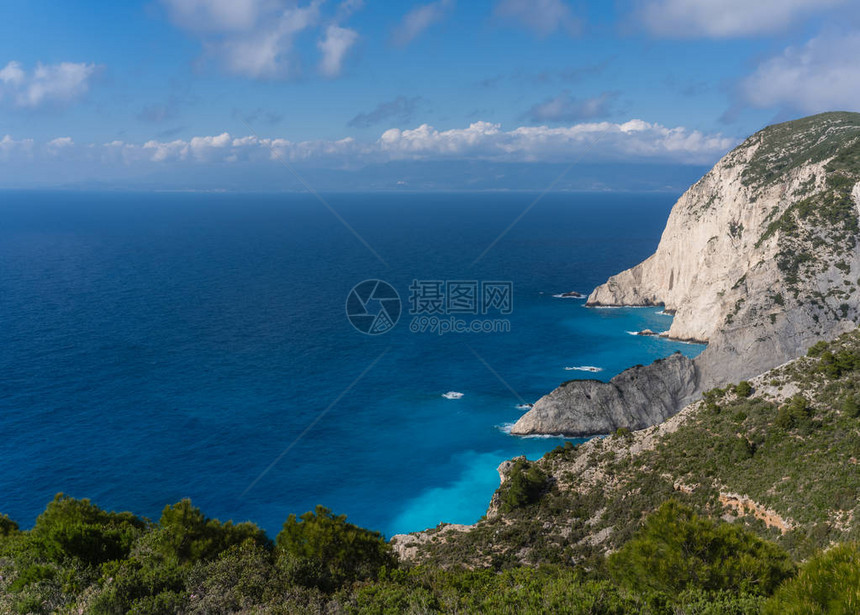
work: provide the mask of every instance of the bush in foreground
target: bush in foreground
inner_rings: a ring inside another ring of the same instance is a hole
[[[620,584],[638,592],[657,592],[675,594],[692,589],[711,591],[731,591],[743,594],[770,595],[780,583],[794,573],[794,566],[788,555],[778,546],[763,540],[741,527],[700,517],[689,508],[670,499],[648,518],[643,529],[621,549],[609,558],[609,572]]]
[[[812,558],[801,568],[797,577],[783,584],[776,593],[766,604],[764,610],[765,615],[849,615],[860,613],[860,543],[849,543],[837,546]]]
[[[324,506],[317,506],[315,511],[306,513],[298,517],[290,515],[277,537],[277,548],[294,578],[306,585],[313,585],[325,590],[332,590],[341,585],[355,581],[376,578],[381,569],[396,567],[396,562],[391,548],[379,533],[360,528],[347,522],[345,515],[337,516]]]

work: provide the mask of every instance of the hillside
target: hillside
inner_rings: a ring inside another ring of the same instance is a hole
[[[713,390],[664,423],[635,433],[622,430],[610,437],[594,439],[577,447],[561,447],[535,462],[504,463],[500,470],[503,480],[485,519],[470,527],[440,528],[415,537],[398,537],[395,543],[409,559],[446,566],[463,562],[475,567],[564,562],[597,567],[606,554],[623,546],[640,527],[644,518],[670,497],[711,518],[728,520],[782,546],[800,560],[833,542],[860,540],[860,331],[854,330],[830,344],[817,344],[811,351],[814,356],[797,359],[738,386]],[[506,506],[512,477],[521,482],[526,471],[539,478],[540,494],[515,506]]]
[[[727,389],[713,390],[662,425],[561,447],[533,463],[521,458],[501,465],[502,484],[492,500],[487,518],[472,526],[448,526],[387,541],[377,533],[357,527],[324,508],[288,518],[274,541],[252,523],[223,523],[206,517],[187,500],[166,507],[157,523],[128,513],[106,512],[90,502],[58,495],[30,530],[22,531],[14,521],[0,514],[0,613],[186,614],[200,613],[357,614],[444,613],[693,614],[756,615],[855,613],[860,605],[860,484],[860,330],[829,343],[816,344],[807,356]]]
[[[473,526],[446,526],[385,541],[378,533],[357,527],[324,508],[288,518],[274,541],[252,523],[223,523],[206,517],[187,500],[166,507],[157,523],[128,513],[107,512],[86,500],[56,496],[30,530],[22,531],[14,521],[0,514],[0,613],[170,614],[177,613],[381,614],[420,613],[720,614],[857,613],[860,598],[860,330],[828,343],[815,344],[808,355],[730,388],[711,391],[665,423],[637,432],[621,430],[611,437],[560,447],[533,463],[521,458],[501,464],[502,481],[485,518]]]

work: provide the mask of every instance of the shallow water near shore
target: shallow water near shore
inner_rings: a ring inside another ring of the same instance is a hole
[[[679,351],[694,357],[703,347],[654,337],[630,336],[627,331],[668,329],[672,319],[655,308],[586,309],[582,301],[552,296],[567,291],[589,292],[596,284],[652,254],[676,194],[558,194],[546,196],[477,263],[472,262],[536,198],[531,194],[430,194],[328,195],[327,199],[386,262],[380,262],[318,202],[304,195],[4,193],[0,200],[0,510],[28,527],[57,491],[91,499],[101,506],[158,518],[164,505],[188,496],[212,518],[255,521],[274,536],[287,516],[322,504],[386,535],[424,529],[442,522],[473,523],[483,514],[498,483],[497,464],[518,454],[536,458],[565,440],[558,438],[514,438],[504,431],[531,403],[569,378],[608,379],[623,369]],[[411,280],[500,280],[513,282],[513,309],[508,333],[411,333],[407,313],[390,333],[364,336],[347,322],[344,305],[351,287],[369,277],[386,280],[400,293],[406,311]],[[599,372],[566,368],[597,367]]]

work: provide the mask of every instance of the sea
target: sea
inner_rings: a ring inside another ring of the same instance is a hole
[[[499,481],[497,465],[520,454],[532,460],[567,441],[560,437],[515,437],[508,431],[527,406],[566,380],[578,378],[608,379],[630,365],[647,363],[677,351],[694,357],[702,346],[630,334],[643,329],[668,330],[672,318],[657,308],[585,308],[583,300],[557,296],[573,290],[586,294],[609,277],[652,254],[677,193],[484,193],[275,194],[71,192],[0,192],[0,511],[28,528],[57,492],[88,499],[105,509],[130,511],[157,521],[164,506],[189,497],[209,518],[256,522],[274,538],[288,516],[322,505],[358,525],[390,535],[452,523],[474,523],[484,514]],[[417,288],[451,291],[451,281],[466,289],[503,288],[502,301],[469,311],[468,292],[453,303],[435,304],[436,316],[493,322],[477,330],[441,332],[413,325],[434,306],[419,302]],[[345,309],[351,290],[365,280],[383,281],[401,300],[398,318],[372,335],[356,329]]]

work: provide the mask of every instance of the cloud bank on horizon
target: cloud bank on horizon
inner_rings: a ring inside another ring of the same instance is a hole
[[[0,32],[0,185],[16,185],[16,178],[31,177],[30,185],[50,185],[54,174],[38,172],[66,163],[84,178],[109,181],[118,166],[157,175],[171,165],[191,165],[217,172],[224,165],[272,167],[276,156],[307,166],[338,169],[399,162],[486,161],[525,165],[568,162],[582,156],[603,163],[710,165],[748,134],[768,123],[828,110],[860,110],[860,7],[848,0],[635,0],[578,4],[564,0],[440,0],[384,4],[353,0],[141,0],[109,6],[90,0],[60,9],[47,0],[12,0]],[[255,126],[262,136],[251,135],[241,122]]]
[[[587,154],[593,161],[655,161],[698,165],[705,164],[737,143],[733,139],[717,134],[706,134],[681,127],[670,128],[636,119],[621,124],[606,122],[578,124],[556,128],[523,126],[505,132],[500,125],[481,121],[460,129],[438,130],[426,124],[413,129],[387,129],[374,141],[361,141],[351,138],[294,142],[286,139],[251,136],[234,137],[227,133],[166,141],[152,140],[139,144],[116,141],[100,144],[77,144],[69,137],[60,137],[45,143],[38,143],[31,139],[14,140],[9,134],[0,139],[0,161],[8,161],[20,155],[34,159],[57,156],[58,148],[64,148],[68,156],[127,163],[144,162],[209,162],[230,163],[253,160],[260,161],[282,159],[339,167],[355,165],[357,160],[363,163],[381,163],[398,160],[421,160],[465,158],[509,162],[564,162],[573,157]]]

